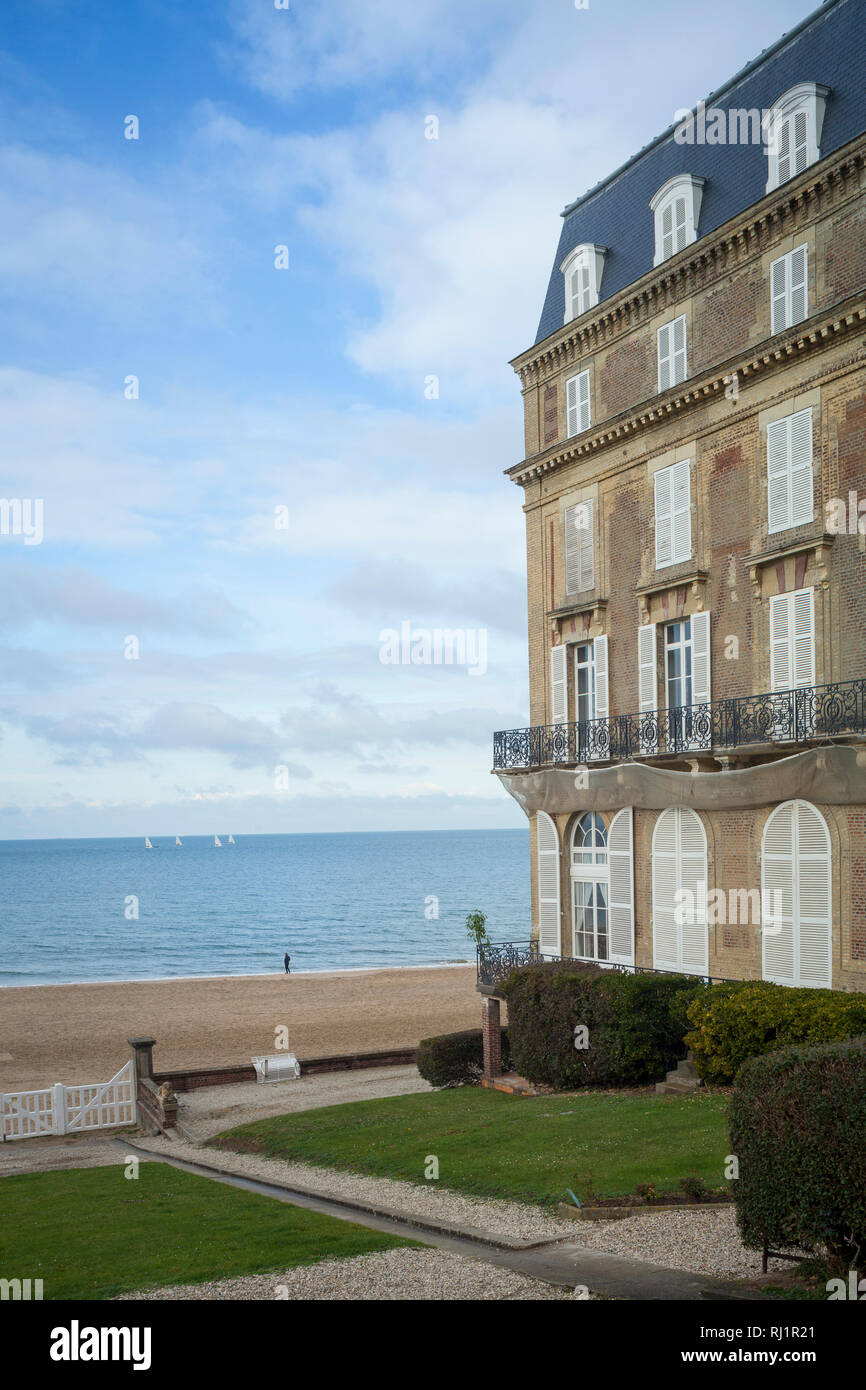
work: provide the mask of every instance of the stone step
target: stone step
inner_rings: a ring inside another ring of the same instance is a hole
[[[657,1093],[662,1094],[693,1095],[697,1088],[693,1083],[668,1079],[670,1080],[656,1083],[655,1088]],[[669,1073],[669,1077],[675,1077],[677,1073]]]
[[[523,1096],[534,1096],[538,1094],[530,1082],[516,1074],[509,1073],[491,1077],[484,1076],[480,1079],[482,1087],[499,1091],[508,1094]]]
[[[694,1063],[690,1058],[678,1061],[675,1073],[668,1073],[669,1079],[675,1076],[681,1079],[690,1081],[697,1085],[703,1084]]]

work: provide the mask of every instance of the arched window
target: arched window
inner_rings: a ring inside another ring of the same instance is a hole
[[[587,813],[575,825],[573,836],[573,865],[607,865],[607,833],[602,818],[596,813]]]
[[[571,867],[572,899],[572,953],[576,958],[627,965],[634,964],[633,808],[627,806],[613,816],[608,831],[599,813],[589,812],[575,822],[572,834]]]
[[[650,203],[655,219],[655,248],[654,265],[658,265],[686,247],[697,239],[703,188],[705,180],[688,174],[682,174],[669,179],[656,193]]]
[[[538,812],[536,817],[539,950],[543,956],[560,956],[560,856],[559,837],[554,821],[545,812]]]
[[[792,87],[778,99],[769,113],[766,123],[768,166],[768,179],[766,189],[768,193],[802,172],[820,158],[820,148],[826,101],[830,89],[813,82],[806,82]]]
[[[765,825],[762,843],[762,973],[764,978],[779,984],[830,988],[831,984],[831,846],[828,826],[818,809],[806,801],[794,800],[776,807]]]
[[[706,975],[708,971],[707,884],[707,843],[703,823],[691,808],[672,808],[662,812],[656,823],[652,844],[653,949],[653,964],[656,969]]]
[[[606,248],[590,244],[581,244],[572,250],[562,263],[560,268],[565,280],[565,305],[564,322],[569,322],[598,304]]]

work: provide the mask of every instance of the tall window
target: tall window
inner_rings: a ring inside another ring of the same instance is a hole
[[[576,717],[577,721],[594,720],[596,716],[596,698],[595,694],[596,672],[594,649],[594,642],[588,642],[575,645],[574,671],[575,675],[575,697]]]
[[[567,435],[571,437],[589,428],[591,423],[590,386],[590,372],[586,370],[569,379],[566,386],[567,402]]]
[[[536,817],[539,950],[543,956],[558,956],[560,952],[560,866],[559,837],[554,820],[543,812],[538,812]]]
[[[654,478],[656,568],[664,568],[691,558],[692,550],[691,521],[690,472],[690,460],[683,460],[668,467],[656,470]]]
[[[560,268],[564,277],[565,287],[565,307],[564,322],[568,323],[599,303],[605,248],[590,244],[582,244],[569,253]]]
[[[813,687],[816,681],[814,605],[814,590],[809,588],[770,597],[770,634],[771,686],[774,693]],[[792,701],[778,708],[773,737],[783,739],[794,738]],[[811,732],[813,721],[812,710],[801,706],[798,711],[799,732],[806,734]]]
[[[707,845],[705,831],[698,815],[689,808],[671,808],[661,813],[654,829],[652,845],[653,964],[656,969],[706,975],[708,968],[707,891]]]
[[[658,353],[658,391],[663,391],[684,381],[688,375],[687,360],[686,316],[682,315],[658,329],[657,337]]]
[[[655,248],[654,265],[660,264],[696,240],[704,180],[690,175],[677,175],[665,183],[652,199],[650,205],[654,214],[655,236]]]
[[[767,121],[768,178],[766,192],[770,192],[802,172],[820,158],[820,147],[825,108],[829,89],[813,82],[806,82],[791,88],[774,104]]]
[[[668,710],[693,705],[692,640],[691,618],[669,624],[665,629],[665,673],[667,704]]]
[[[813,518],[813,452],[812,409],[808,408],[768,424],[767,429],[768,508],[768,531],[774,533],[811,522]]]
[[[805,244],[772,262],[770,275],[772,315],[772,334],[778,333],[804,320],[808,315],[808,248]]]
[[[609,872],[607,848],[607,833],[601,817],[596,813],[588,813],[576,824],[573,835],[572,861],[573,929],[574,956],[580,958],[606,961],[609,957]]]
[[[778,806],[766,822],[762,843],[762,977],[782,985],[831,987],[831,844],[827,825],[819,811],[809,803],[798,799]]]

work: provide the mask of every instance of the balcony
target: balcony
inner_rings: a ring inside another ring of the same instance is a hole
[[[607,718],[497,732],[494,736],[494,770],[612,762],[651,757],[681,757],[784,744],[794,744],[866,733],[866,679],[838,683]]]
[[[596,965],[616,973],[669,975],[671,972],[643,966],[616,964],[605,961],[591,961],[581,958],[541,953],[538,942],[534,939],[509,942],[482,942],[477,949],[477,988],[484,993],[497,993],[504,981],[514,969],[551,962],[558,962],[580,966]],[[711,983],[733,982],[727,977],[697,975],[693,978],[704,979]]]

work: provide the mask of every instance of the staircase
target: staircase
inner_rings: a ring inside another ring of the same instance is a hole
[[[695,1068],[692,1054],[688,1051],[686,1059],[678,1061],[676,1069],[668,1072],[665,1081],[656,1083],[656,1092],[662,1094],[690,1095],[703,1084]]]

